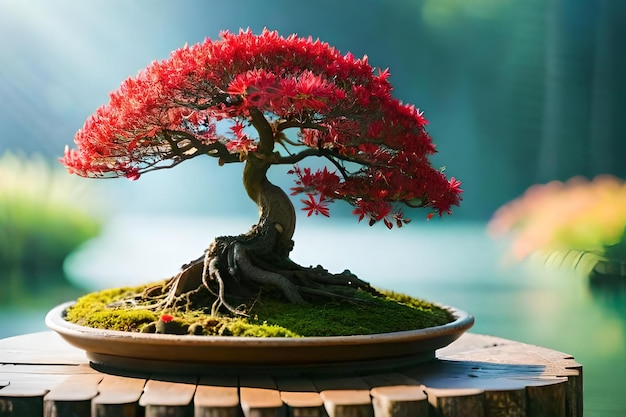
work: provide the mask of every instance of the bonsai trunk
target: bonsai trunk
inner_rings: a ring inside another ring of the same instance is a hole
[[[255,252],[258,256],[266,257],[271,261],[284,261],[288,259],[289,254],[293,248],[292,238],[295,230],[296,218],[294,207],[291,201],[281,188],[277,187],[268,180],[266,174],[270,164],[251,154],[243,169],[243,183],[249,197],[257,204],[259,211],[259,221],[248,234],[261,234],[271,240],[262,242],[268,246],[255,248]]]

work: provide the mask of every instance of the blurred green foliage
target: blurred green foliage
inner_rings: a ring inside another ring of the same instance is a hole
[[[69,175],[62,169],[53,168],[40,156],[25,157],[6,152],[0,159],[0,268],[5,271],[28,273],[45,271],[50,272],[61,271],[63,261],[68,254],[82,243],[98,234],[102,225],[102,219],[94,212],[93,201],[88,195],[85,185],[79,179]]]

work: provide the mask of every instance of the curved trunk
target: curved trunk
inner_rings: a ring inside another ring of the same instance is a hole
[[[266,237],[264,246],[255,248],[255,254],[268,259],[286,259],[293,248],[292,238],[295,230],[296,218],[294,206],[285,192],[268,180],[266,174],[270,164],[264,160],[250,154],[243,171],[243,184],[248,195],[257,205],[259,209],[259,222],[249,233],[250,237],[255,237],[260,234]],[[267,241],[269,239],[274,241]]]

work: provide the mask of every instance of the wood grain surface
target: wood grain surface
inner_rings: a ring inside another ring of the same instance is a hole
[[[66,343],[55,332],[40,332],[0,340],[0,417],[11,416],[54,417],[66,415],[104,417],[115,416],[132,417],[189,416],[212,417],[317,416],[340,417],[348,416],[373,417],[433,416],[444,417],[468,416],[483,417],[582,417],[582,367],[570,355],[545,348],[496,337],[467,333],[446,348],[438,350],[436,359],[419,365],[377,373],[359,373],[316,376],[296,373],[292,376],[251,374],[247,375],[174,375],[170,373],[146,375],[98,370],[91,366],[84,353]]]

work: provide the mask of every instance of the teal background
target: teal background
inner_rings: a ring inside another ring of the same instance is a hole
[[[626,176],[623,115],[625,111],[626,59],[621,42],[626,38],[626,2],[607,0],[394,0],[293,2],[285,0],[259,1],[123,0],[90,1],[0,0],[0,35],[5,41],[0,51],[0,151],[14,148],[58,157],[88,116],[109,98],[107,94],[154,59],[165,59],[174,48],[202,41],[206,37],[217,38],[220,30],[234,31],[249,27],[257,33],[265,27],[287,34],[318,37],[345,52],[351,51],[356,56],[368,55],[374,67],[390,68],[396,97],[420,107],[430,121],[429,129],[439,151],[433,163],[446,167],[449,175],[462,179],[465,192],[463,205],[454,218],[487,220],[498,206],[517,196],[531,184],[580,175],[591,176],[604,173]],[[211,193],[198,191],[189,199],[189,188],[168,185],[180,178],[168,173],[142,185],[133,184],[131,194],[139,196],[141,211],[149,204],[155,182],[170,197],[151,205],[150,210],[205,213],[207,206],[231,214],[246,203],[211,206]],[[203,177],[196,187],[215,188],[214,176],[223,184],[226,172],[218,172],[214,162],[201,161],[177,169],[181,178]],[[133,201],[116,208],[132,211]],[[111,188],[129,188],[121,181]],[[240,178],[237,168],[229,179]]]

